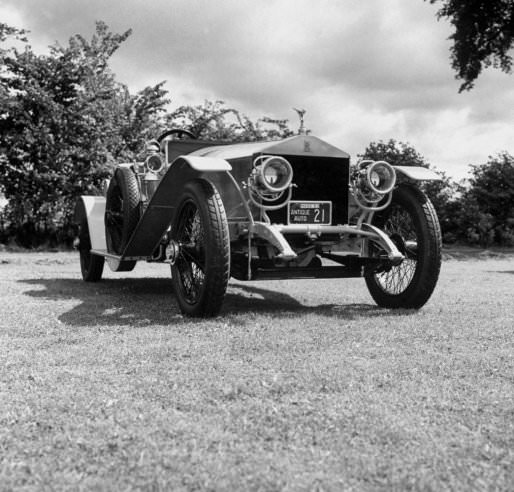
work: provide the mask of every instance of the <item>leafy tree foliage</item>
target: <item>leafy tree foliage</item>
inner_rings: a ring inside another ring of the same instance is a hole
[[[205,101],[203,105],[191,106],[181,106],[165,117],[166,125],[170,127],[186,128],[201,139],[210,140],[250,141],[270,140],[292,136],[294,132],[289,128],[288,120],[279,120],[266,117],[259,119],[255,122],[251,121],[249,117],[232,108],[227,108],[223,101]]]
[[[470,186],[463,196],[464,205],[462,219],[462,229],[466,239],[470,242],[476,242],[485,247],[495,243],[505,246],[514,246],[514,157],[505,151],[494,157],[490,157],[486,164],[472,166]]]
[[[454,33],[449,37],[453,42],[451,49],[451,66],[457,73],[456,77],[463,81],[459,91],[472,89],[475,81],[484,67],[492,66],[510,74],[512,68],[512,57],[509,53],[514,43],[514,2],[510,0],[430,0],[430,3],[442,2],[442,6],[438,12],[438,18],[448,18],[455,29]]]
[[[132,157],[167,102],[162,84],[147,88],[135,95],[130,95],[127,88],[117,82],[108,67],[108,60],[130,34],[130,30],[120,34],[112,34],[104,23],[98,22],[94,36],[89,41],[79,35],[72,37],[67,46],[53,45],[48,55],[36,55],[26,41],[25,32],[0,23],[0,41],[4,42],[10,38],[24,43],[24,49],[20,51],[16,47],[0,48],[0,171],[2,177],[1,190],[8,201],[8,218],[15,228],[18,240],[25,246],[33,245],[37,235],[50,237],[58,232],[70,234],[71,218],[76,196],[85,193],[95,193],[116,159],[128,159]]]
[[[433,181],[424,183],[422,187],[430,198],[437,212],[440,221],[443,234],[443,239],[447,242],[451,242],[457,239],[459,227],[457,220],[460,212],[461,204],[456,198],[462,192],[462,188],[458,184],[454,182],[442,171],[433,169],[440,177],[440,181]],[[392,165],[399,166],[419,166],[429,168],[431,167],[424,157],[411,146],[409,144],[391,139],[386,142],[381,141],[377,142],[371,142],[360,157],[361,159],[383,160]]]
[[[383,160],[392,165],[403,166],[415,166],[430,167],[423,156],[407,143],[401,142],[394,139],[390,139],[386,142],[382,141],[376,142],[371,142],[366,148],[363,154],[358,156],[360,159]]]

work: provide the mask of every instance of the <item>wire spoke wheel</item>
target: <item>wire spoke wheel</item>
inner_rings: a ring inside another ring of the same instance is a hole
[[[398,266],[383,264],[373,270],[368,270],[365,275],[366,282],[370,293],[379,306],[391,308],[420,308],[428,301],[434,289],[438,279],[441,262],[441,233],[439,223],[433,205],[423,192],[417,188],[401,184],[393,193],[391,205],[385,210],[376,214],[372,223],[386,232],[405,258]]]
[[[179,246],[178,256],[172,268],[172,280],[180,309],[185,314],[192,316],[215,316],[221,308],[228,282],[230,250],[228,225],[222,201],[215,187],[206,181],[197,180],[186,184],[172,225],[171,234],[172,238]]]
[[[122,255],[139,220],[141,215],[141,198],[137,179],[133,171],[127,167],[118,167],[115,172],[111,180],[107,191],[106,198],[105,222],[107,251],[116,255]],[[108,261],[110,268],[116,271],[131,271],[137,263],[133,260]]]
[[[400,265],[394,266],[387,271],[376,274],[376,279],[378,283],[384,291],[393,295],[397,295],[405,291],[412,281],[416,272],[417,262],[417,234],[411,216],[401,207],[396,204],[391,207],[389,215],[385,222],[383,229],[391,238],[398,248],[406,257]],[[406,243],[411,244],[411,249],[407,250]],[[414,253],[412,249],[414,245]]]
[[[115,252],[119,253],[123,239],[124,217],[123,218],[124,203],[121,188],[116,181],[109,191],[109,199],[106,207],[105,220],[106,226],[107,226],[110,238],[110,244]]]
[[[176,265],[181,281],[184,299],[192,305],[198,302],[205,280],[204,266],[205,264],[205,247],[204,249],[205,236],[198,209],[196,205],[193,201],[186,201],[180,215],[178,228],[179,232],[178,240],[180,247],[180,252],[177,260]]]

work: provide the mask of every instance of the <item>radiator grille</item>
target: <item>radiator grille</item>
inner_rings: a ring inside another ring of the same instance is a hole
[[[293,189],[292,200],[319,200],[332,202],[332,225],[348,223],[348,208],[349,158],[339,158],[292,156],[284,156],[291,164],[294,172],[293,183],[298,186]],[[273,223],[287,223],[287,206],[279,210],[267,213]]]

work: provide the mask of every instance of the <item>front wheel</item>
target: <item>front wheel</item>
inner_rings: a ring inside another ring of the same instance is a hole
[[[434,207],[426,195],[420,189],[407,185],[400,185],[394,191],[390,206],[374,215],[373,224],[388,234],[405,258],[398,266],[384,265],[366,272],[365,278],[370,294],[379,306],[389,308],[404,308],[419,309],[428,301],[436,285],[440,273],[442,243],[440,226]]]
[[[172,281],[180,309],[184,314],[201,317],[215,316],[221,309],[229,278],[230,245],[227,219],[219,193],[213,185],[206,181],[197,180],[187,183],[183,191],[171,229],[171,239],[178,244],[179,250],[178,256],[172,267]]]

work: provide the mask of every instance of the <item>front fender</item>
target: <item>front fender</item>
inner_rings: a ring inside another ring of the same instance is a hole
[[[150,256],[156,247],[172,221],[182,195],[182,189],[187,182],[197,179],[204,179],[209,180],[210,176],[214,177],[218,174],[229,172],[232,168],[228,162],[223,159],[214,157],[190,156],[180,156],[173,162],[159,184],[135,230],[122,256],[139,257]]]
[[[393,166],[397,174],[398,181],[440,181],[441,177],[436,173],[432,170],[424,167],[418,166]]]
[[[170,167],[170,171],[173,166],[177,162],[181,160],[185,161],[193,170],[203,173],[203,172],[207,173],[225,171],[230,171],[232,168],[230,164],[225,160],[221,158],[213,157],[191,156],[182,156],[175,160]]]
[[[104,220],[106,199],[102,196],[80,196],[75,207],[74,217],[75,223],[80,224],[83,219],[86,218],[89,230],[89,234],[91,241],[91,248],[97,250],[106,250],[106,244]]]

